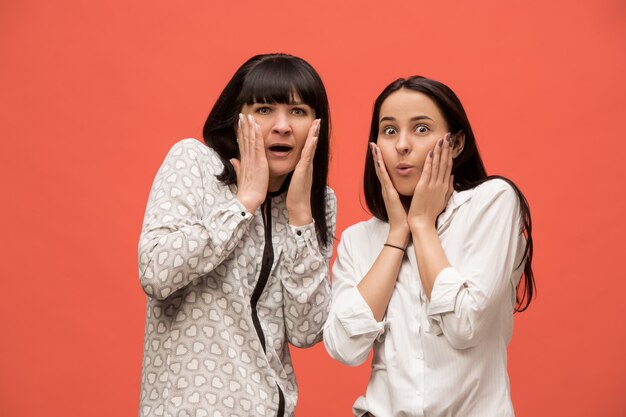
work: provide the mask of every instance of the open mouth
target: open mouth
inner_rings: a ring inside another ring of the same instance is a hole
[[[292,147],[287,145],[273,145],[269,147],[269,150],[273,152],[288,152],[292,150]]]
[[[270,145],[268,148],[270,155],[272,155],[276,157],[284,157],[288,155],[293,149],[293,147],[289,145],[285,144],[273,144],[275,145]]]

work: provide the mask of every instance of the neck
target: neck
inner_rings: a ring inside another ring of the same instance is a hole
[[[274,177],[270,177],[268,187],[268,192],[273,193],[279,191],[284,182],[285,179],[287,175],[282,175],[284,176]]]

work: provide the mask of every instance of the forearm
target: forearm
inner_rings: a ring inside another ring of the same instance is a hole
[[[297,347],[303,348],[311,346],[320,341],[322,337],[323,326],[327,319],[331,300],[331,293],[328,269],[326,265],[309,276],[304,276],[284,281],[283,291],[284,299],[284,315],[288,339],[291,344]]]
[[[303,226],[309,224],[313,221],[311,207],[310,209],[310,204],[305,204],[300,207],[288,209],[288,221],[290,225],[298,227]]]
[[[404,248],[406,245],[406,237],[390,234],[387,240],[388,243],[398,247],[384,246],[370,269],[357,286],[357,288],[372,311],[374,318],[378,321],[382,320],[392,295],[404,255],[404,251],[396,247]]]
[[[237,245],[247,229],[251,215],[241,211],[238,205],[234,204],[229,207],[204,220],[196,220],[195,224],[191,221],[187,224],[146,224],[140,238],[139,251],[140,280],[144,289],[149,296],[159,299],[164,299],[174,292],[187,285],[194,279],[211,271],[223,261]]]
[[[277,272],[283,284],[284,313],[289,343],[299,347],[307,347],[321,340],[322,327],[326,319],[331,299],[329,275],[329,260],[322,251],[318,243],[314,223],[302,227],[288,226],[289,232]]]
[[[451,266],[446,256],[444,251],[434,223],[418,222],[413,222],[410,226],[417,263],[422,286],[426,295],[429,299],[437,277],[442,270]]]

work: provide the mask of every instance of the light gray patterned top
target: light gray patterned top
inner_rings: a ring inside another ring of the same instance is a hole
[[[224,168],[217,153],[195,139],[184,139],[172,147],[157,174],[149,198],[139,245],[139,272],[142,286],[148,296],[139,416],[224,416],[276,416],[280,399],[279,390],[284,396],[285,415],[293,415],[297,397],[297,386],[287,343],[300,347],[310,346],[320,341],[330,302],[329,263],[333,246],[319,247],[314,224],[299,227],[289,226],[285,202],[286,192],[270,198],[252,215],[235,198],[236,186],[226,186],[215,178]],[[265,237],[264,208],[270,217],[273,260],[266,284],[257,282],[261,274]],[[335,231],[336,200],[333,191],[328,188],[327,217],[331,237]],[[250,303],[257,288],[255,308]]]

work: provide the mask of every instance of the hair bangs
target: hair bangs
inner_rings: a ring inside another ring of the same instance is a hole
[[[249,105],[255,103],[284,104],[306,104],[314,108],[318,107],[317,91],[319,90],[319,84],[311,73],[302,65],[294,65],[294,61],[278,58],[264,60],[257,64],[247,75],[242,87],[239,97],[240,102]]]

